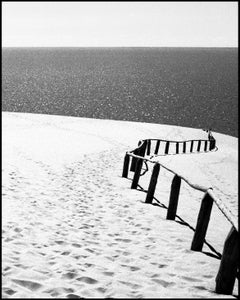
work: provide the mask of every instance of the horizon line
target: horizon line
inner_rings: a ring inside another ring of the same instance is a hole
[[[236,48],[237,50],[238,46],[2,46],[2,48]]]

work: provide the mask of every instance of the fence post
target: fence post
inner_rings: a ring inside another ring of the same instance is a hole
[[[172,181],[171,188],[170,198],[169,203],[167,214],[167,215],[166,219],[171,220],[175,220],[176,213],[177,209],[179,194],[181,183],[181,179],[179,176],[175,175]]]
[[[147,145],[147,141],[146,139],[143,143],[143,145],[139,148],[138,148],[133,151],[133,154],[140,156],[143,156],[144,158],[145,154]],[[138,158],[132,157],[131,168],[130,166],[130,171],[133,171],[134,172],[136,167],[137,159]],[[139,145],[141,142],[142,141],[139,141]]]
[[[224,246],[222,257],[219,270],[216,279],[216,293],[226,294],[227,295],[232,294],[237,273],[239,252],[238,237],[238,233],[234,227],[232,227],[225,241]]]
[[[165,150],[165,154],[168,154],[169,150],[169,141],[166,142]]]
[[[123,168],[122,177],[127,178],[128,176],[128,171],[130,158],[128,154],[126,153],[125,155]]]
[[[214,149],[216,144],[216,140],[213,138],[211,138],[210,141],[210,151]]]
[[[160,164],[158,163],[156,163],[153,168],[152,175],[150,181],[146,198],[145,203],[152,203],[152,201],[153,199],[156,186],[159,173],[160,168]]]
[[[143,161],[141,158],[138,158],[137,161],[134,175],[131,187],[131,189],[135,189],[137,188],[140,175],[142,167]]]
[[[140,148],[139,155],[140,156],[144,157],[145,155],[147,145],[147,141],[145,140]]]
[[[186,142],[183,142],[183,153],[186,153]]]
[[[154,154],[158,154],[160,144],[160,140],[157,140],[156,146]]]
[[[176,154],[180,153],[179,152],[179,142],[176,142]]]
[[[207,149],[208,141],[205,141],[204,150],[206,153]]]
[[[136,158],[134,157],[130,157],[132,158],[131,162],[130,171],[133,172],[135,171],[136,163]],[[133,153],[134,154],[135,154],[134,150]]]
[[[206,234],[212,208],[213,200],[210,195],[206,193],[203,198],[198,216],[196,228],[191,247],[191,250],[196,251],[201,251],[202,249]]]
[[[131,168],[130,166],[130,171],[134,172],[136,167],[137,159],[138,158],[132,157]],[[133,152],[133,154],[138,155],[139,153],[139,149],[135,149]]]
[[[198,141],[197,151],[199,152],[200,150],[201,144],[201,140]]]
[[[151,151],[151,140],[147,140],[147,155],[150,155]]]
[[[194,141],[191,141],[190,152],[193,152],[193,149]]]

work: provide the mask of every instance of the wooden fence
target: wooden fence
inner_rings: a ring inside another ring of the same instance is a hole
[[[158,161],[153,160],[158,155],[168,155],[170,147],[173,151],[173,145],[176,149],[170,154],[180,154],[206,152],[217,150],[215,139],[212,137],[208,140],[171,141],[164,140],[148,139],[139,141],[138,148],[126,153],[124,161],[122,177],[128,178],[129,169],[134,173],[131,188],[135,189],[137,188],[142,168],[144,162],[149,162],[154,164],[152,173],[149,184],[145,201],[147,203],[152,203],[154,196],[155,190],[160,169],[161,166],[175,175],[172,181],[166,220],[175,220],[177,210],[179,194],[182,180],[195,189],[204,192],[204,194],[198,216],[196,227],[191,246],[191,250],[196,251],[202,251],[209,222],[213,203],[215,203],[227,219],[232,225],[231,229],[225,241],[220,265],[218,273],[216,277],[216,285],[215,292],[221,294],[232,294],[238,269],[238,225],[232,214],[228,209],[214,194],[212,188],[207,188],[191,183],[189,179],[185,178]],[[179,145],[182,145],[181,152]]]

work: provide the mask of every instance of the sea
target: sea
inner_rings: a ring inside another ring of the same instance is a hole
[[[35,113],[82,117],[133,121],[165,124],[207,129],[211,128],[213,131],[238,137],[238,48],[151,48],[147,47],[99,48],[74,48],[2,48],[2,111]]]

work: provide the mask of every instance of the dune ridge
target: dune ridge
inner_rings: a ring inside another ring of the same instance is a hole
[[[197,130],[172,126],[127,122],[12,113],[3,113],[3,206],[3,276],[2,293],[4,298],[66,298],[113,297],[143,298],[186,297],[229,298],[229,296],[214,294],[215,279],[220,263],[205,244],[202,254],[189,250],[193,232],[182,224],[165,220],[167,210],[160,206],[144,204],[145,193],[129,189],[129,180],[121,178],[123,159],[125,152],[142,138],[165,136],[199,136],[205,134]],[[213,155],[213,165],[209,164],[209,157],[204,158],[202,173],[219,188],[219,196],[225,194],[231,201],[231,208],[236,211],[237,195],[233,179],[237,170],[237,139],[222,135],[216,134],[221,150]],[[194,228],[202,193],[195,191],[183,184],[179,204],[178,215]],[[217,208],[213,208],[207,236],[207,240],[217,251],[222,252],[223,244],[230,227]],[[171,175],[162,170],[156,192],[156,196],[160,203],[167,205]],[[148,184],[150,172],[141,178],[140,184],[144,187]],[[194,162],[199,168],[202,164],[196,158]],[[236,281],[234,295],[238,294]],[[226,167],[227,172],[218,173]]]

